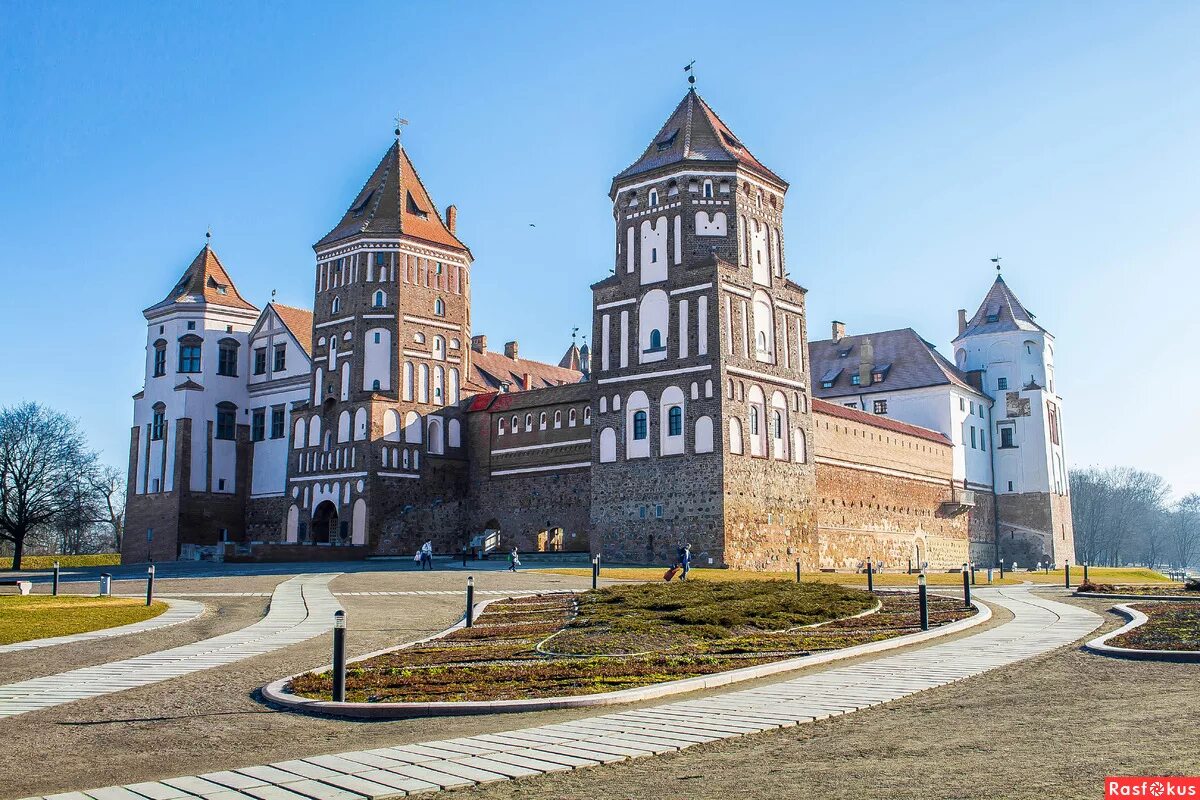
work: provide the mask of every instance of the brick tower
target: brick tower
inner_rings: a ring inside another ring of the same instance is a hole
[[[398,136],[334,229],[314,245],[316,257],[311,396],[307,409],[295,418],[288,484],[292,501],[284,524],[286,541],[366,546],[374,553],[411,552],[428,537],[440,551],[461,547],[460,499],[465,495],[465,451],[458,405],[470,367],[470,250],[455,236],[456,210],[452,205],[439,214],[401,143]]]
[[[592,378],[596,387],[591,520],[602,553],[615,560],[661,562],[673,559],[679,544],[690,543],[699,562],[751,568],[780,568],[797,558],[816,564],[814,508],[815,474],[809,453],[812,431],[806,351],[805,290],[788,278],[783,259],[782,208],[788,184],[759,162],[693,89],[687,93],[641,157],[613,179],[610,194],[616,226],[615,274],[593,285]]]

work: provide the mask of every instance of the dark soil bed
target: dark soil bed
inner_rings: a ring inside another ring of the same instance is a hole
[[[919,613],[915,593],[871,593],[835,585],[797,584],[785,580],[751,582],[623,585],[575,595],[561,594],[502,600],[488,606],[471,629],[461,629],[438,639],[351,664],[346,675],[348,702],[409,702],[497,700],[599,693],[703,675],[877,641],[919,630]],[[958,600],[930,595],[930,620],[933,627],[971,615]],[[331,677],[325,673],[296,677],[289,688],[303,697],[330,699]]]
[[[1185,603],[1154,603],[1138,604],[1135,608],[1148,616],[1148,622],[1107,642],[1110,646],[1134,649],[1157,650],[1200,651],[1200,601]]]
[[[1185,590],[1183,584],[1149,585],[1123,585],[1086,583],[1078,586],[1078,591],[1107,594],[1186,597],[1200,601],[1200,592]]]

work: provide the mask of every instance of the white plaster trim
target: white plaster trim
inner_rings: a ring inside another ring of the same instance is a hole
[[[318,266],[331,259],[359,252],[385,250],[423,257],[434,255],[445,261],[451,261],[465,267],[469,267],[471,263],[463,251],[443,249],[435,245],[418,244],[410,241],[397,239],[385,240],[360,240],[349,244],[343,243],[330,244],[327,248],[316,253]]]
[[[403,318],[404,321],[409,322],[423,324],[458,332],[461,332],[461,326],[451,324],[428,318],[411,315],[405,315]]]
[[[395,315],[391,314],[366,314],[361,316],[364,319],[393,319]]]
[[[349,315],[348,317],[340,318],[317,324],[314,328],[322,328],[353,321],[354,317]]]
[[[386,472],[377,472],[377,476],[384,477],[407,478],[412,479],[419,479],[421,475],[414,473]]]
[[[621,184],[617,193],[633,190],[650,185],[659,184],[671,178],[682,176],[711,177],[715,176],[722,177],[737,177],[759,187],[782,196],[786,191],[785,187],[766,183],[745,172],[733,171],[708,171],[684,170],[665,174],[659,177],[645,180],[631,184]],[[682,191],[686,191],[686,187]]]
[[[690,367],[671,370],[665,370],[611,378],[599,379],[597,383],[602,384],[622,382],[683,374],[707,371],[712,369],[712,365],[703,365],[705,366]]]
[[[252,492],[250,496],[252,499],[276,497],[283,497],[287,496],[287,492],[278,492],[256,493]]]
[[[492,470],[491,477],[499,476],[528,473],[580,468],[590,468],[592,464],[588,461],[565,464],[559,464],[537,467],[502,470]]]
[[[800,389],[806,389],[804,382],[790,380],[751,370],[730,366],[726,368],[727,372],[745,377],[749,377],[764,381],[776,383]]]
[[[334,481],[342,480],[347,478],[364,477],[369,474],[365,471],[351,472],[337,474],[331,473],[312,475],[290,478],[288,482],[319,481],[327,480]]]
[[[775,304],[777,308],[795,313],[803,314],[805,310],[800,307],[787,302],[776,300]]]
[[[721,289],[748,299],[752,297],[752,293],[751,291],[732,284],[721,282]]]
[[[407,349],[408,348],[402,350],[404,355],[419,358],[432,359],[432,351],[422,351]]]
[[[669,294],[673,296],[681,294],[704,290],[712,287],[714,285],[710,282],[708,283],[700,284],[673,290]]]
[[[597,305],[595,310],[602,310],[617,307],[635,304],[637,299],[625,299],[627,300],[616,301]]]
[[[591,439],[580,439],[553,443],[524,446],[492,450],[493,455],[499,454],[528,451],[551,448],[582,444],[590,444]]]

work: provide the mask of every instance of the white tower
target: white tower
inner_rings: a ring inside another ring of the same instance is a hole
[[[1024,566],[1047,560],[1056,565],[1075,560],[1069,491],[1062,436],[1062,398],[1057,394],[1054,372],[1054,337],[1040,325],[999,275],[973,317],[968,319],[964,310],[959,311],[959,334],[953,341],[956,364],[961,370],[978,375],[982,389],[995,399],[990,425],[997,513],[995,557]]]

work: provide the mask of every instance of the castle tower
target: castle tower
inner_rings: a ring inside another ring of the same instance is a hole
[[[1060,565],[1075,558],[1069,487],[1062,438],[1062,398],[1057,394],[1054,373],[1054,338],[1020,302],[1001,276],[997,278],[972,318],[959,311],[959,334],[953,341],[956,362],[960,369],[978,374],[983,390],[994,398],[991,432],[997,515],[997,535],[993,557],[1025,566],[1041,561]]]
[[[438,211],[401,143],[397,137],[334,229],[314,245],[316,260],[313,314],[311,396],[308,409],[294,424],[289,480],[292,503],[287,512],[285,540],[363,546],[375,553],[413,552],[421,537],[434,539],[439,550],[462,546],[455,514],[465,490],[465,454],[458,404],[470,372],[470,251],[456,236],[456,208],[448,207],[444,218]]]
[[[122,541],[122,559],[127,563],[174,559],[180,555],[180,526],[186,526],[188,542],[207,547],[244,539],[244,511],[249,489],[250,444],[246,377],[248,369],[247,335],[259,317],[258,309],[243,298],[212,248],[206,243],[167,295],[143,312],[147,325],[145,386],[135,397],[129,459],[126,537]]]
[[[783,257],[782,209],[788,184],[757,160],[696,92],[690,89],[639,159],[615,177],[610,190],[616,231],[614,274],[592,286],[594,299],[591,374],[596,393],[592,477],[592,528],[601,550],[613,560],[662,562],[672,560],[679,546],[688,542],[700,562],[752,568],[785,568],[797,557],[815,565],[815,474],[808,451],[812,436],[806,359],[805,290],[788,278]]]

